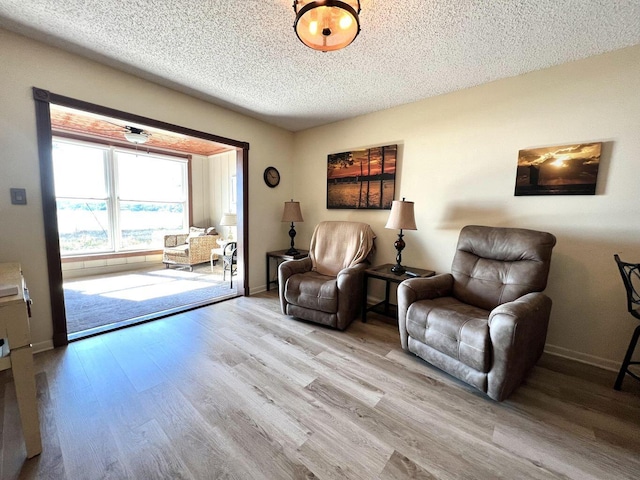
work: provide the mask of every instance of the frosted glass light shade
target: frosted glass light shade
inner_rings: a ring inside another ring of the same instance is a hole
[[[146,143],[149,137],[149,135],[143,132],[138,133],[134,132],[125,132],[124,135],[126,140],[132,143],[137,144],[142,144]]]
[[[294,29],[298,37],[304,44],[313,49],[325,52],[339,50],[352,43],[360,31],[359,17],[360,9],[360,0],[345,0],[295,0],[293,5],[296,15]]]

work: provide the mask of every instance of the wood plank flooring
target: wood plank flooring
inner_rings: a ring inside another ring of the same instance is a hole
[[[365,325],[357,319],[345,333],[281,316],[275,292],[240,298],[69,344],[67,348],[41,353],[35,359],[44,453],[26,462],[11,372],[0,373],[0,479],[53,479],[403,479],[640,479],[640,385],[627,378],[622,393],[612,390],[614,374],[545,356],[526,381],[506,402],[498,403],[400,349],[397,328],[373,314]]]

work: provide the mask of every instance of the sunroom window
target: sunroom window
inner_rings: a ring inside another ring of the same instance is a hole
[[[53,162],[61,256],[162,249],[164,235],[188,230],[188,160],[165,155],[141,153],[103,145],[64,139],[53,138]]]

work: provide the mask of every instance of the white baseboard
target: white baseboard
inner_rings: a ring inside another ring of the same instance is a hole
[[[545,353],[579,362],[585,364],[598,367],[607,370],[617,372],[620,368],[621,362],[618,362],[587,354],[560,347],[554,345],[546,344],[544,350]]]

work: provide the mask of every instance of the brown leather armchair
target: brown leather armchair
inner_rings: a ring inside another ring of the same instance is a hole
[[[292,316],[344,330],[359,313],[363,287],[364,271],[368,266],[368,257],[373,253],[375,235],[368,224],[358,222],[328,221],[317,224],[311,240],[309,257],[302,259],[283,262],[278,268],[279,290],[281,309],[283,314]]]
[[[450,273],[404,281],[397,287],[399,326],[402,348],[480,390],[496,401],[503,401],[518,386],[543,353],[552,302],[550,298],[541,293],[546,287],[551,255],[556,239],[552,234],[525,229],[478,226],[466,226],[461,231]]]

